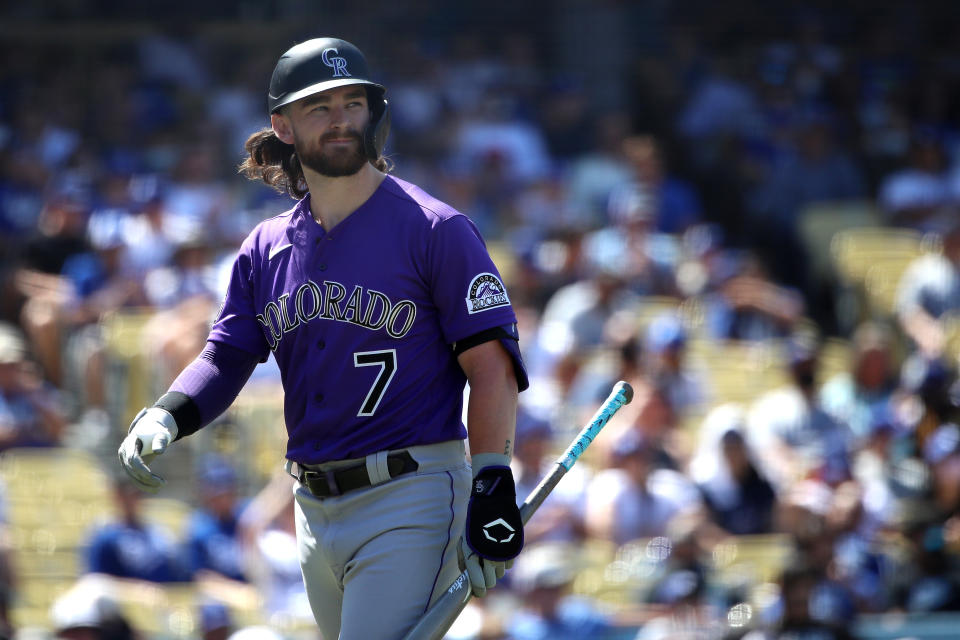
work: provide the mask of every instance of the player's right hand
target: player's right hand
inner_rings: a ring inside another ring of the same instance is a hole
[[[178,430],[174,417],[168,412],[157,407],[142,409],[132,421],[128,434],[121,444],[118,453],[121,466],[141,489],[153,493],[166,483],[164,479],[151,471],[147,464],[156,456],[163,453],[169,444],[177,438]]]
[[[509,464],[509,457],[501,454],[479,453],[472,456],[473,478],[471,495],[467,507],[467,515],[464,534],[460,543],[461,566],[468,572],[473,594],[481,598],[504,574],[523,547],[523,522],[516,501],[515,484]]]

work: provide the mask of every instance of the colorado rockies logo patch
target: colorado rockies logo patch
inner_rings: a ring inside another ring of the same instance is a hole
[[[510,302],[503,284],[498,277],[490,273],[481,273],[474,277],[468,288],[468,295],[466,299],[467,313],[472,314],[499,307],[508,306]]]

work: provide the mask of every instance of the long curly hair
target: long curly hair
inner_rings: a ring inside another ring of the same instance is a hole
[[[247,140],[244,147],[249,156],[238,166],[238,171],[250,180],[261,180],[281,193],[285,192],[295,199],[303,198],[308,190],[302,167],[293,145],[282,142],[270,126],[253,133]],[[393,168],[388,159],[381,155],[372,163],[379,171],[388,172]]]

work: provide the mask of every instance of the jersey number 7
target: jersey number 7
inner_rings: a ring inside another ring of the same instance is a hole
[[[380,370],[369,391],[357,416],[372,416],[375,412],[396,371],[397,365],[396,349],[383,350],[353,353],[355,367],[379,366]]]

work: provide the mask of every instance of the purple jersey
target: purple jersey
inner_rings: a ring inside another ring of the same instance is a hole
[[[489,329],[517,322],[505,287],[474,225],[468,218],[409,183],[387,175],[370,199],[328,233],[310,217],[309,194],[288,212],[260,223],[244,241],[233,267],[228,293],[208,339],[242,349],[265,360],[271,350],[278,364],[285,393],[284,410],[288,437],[287,458],[304,463],[359,457],[375,452],[466,437],[462,421],[462,394],[466,379],[450,346],[457,341]]]

